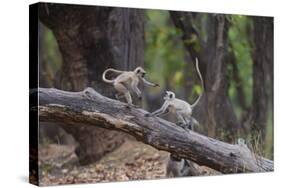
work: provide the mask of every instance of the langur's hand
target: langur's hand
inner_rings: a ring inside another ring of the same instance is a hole
[[[154,87],[159,87],[159,84],[154,84]]]

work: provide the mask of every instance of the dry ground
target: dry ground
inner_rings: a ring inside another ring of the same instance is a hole
[[[113,152],[108,154],[98,162],[85,166],[79,166],[77,162],[77,158],[74,152],[74,146],[69,146],[53,144],[50,144],[40,147],[39,153],[40,177],[40,185],[44,186],[49,185],[69,184],[78,183],[86,183],[107,182],[118,181],[141,180],[165,178],[167,159],[168,161],[168,153],[166,152],[157,150],[140,142],[128,140],[123,145]],[[198,167],[202,175],[209,175],[216,174],[218,173],[205,167]]]

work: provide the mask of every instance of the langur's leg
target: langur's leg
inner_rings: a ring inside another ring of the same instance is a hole
[[[124,95],[122,93],[118,93],[115,95],[116,99],[120,100],[120,99],[124,98]]]
[[[191,130],[194,130],[194,125],[191,117],[184,117],[186,123],[186,127]]]
[[[128,104],[132,106],[132,99],[128,89],[121,83],[114,83],[114,86],[115,88],[119,93],[123,94]]]
[[[134,81],[131,83],[131,87],[133,91],[137,94],[139,100],[141,100],[142,99],[141,92],[137,86],[138,86],[138,82]]]
[[[178,118],[178,123],[176,124],[181,125],[187,124],[186,123],[182,115],[183,114],[181,114],[178,112],[176,112],[177,120]]]
[[[132,105],[132,99],[130,94],[128,90],[124,95],[126,99],[128,104],[131,105]]]
[[[199,122],[195,119],[196,118],[190,117],[190,124],[191,130],[195,130],[194,129],[195,126],[199,126]]]
[[[113,83],[114,87],[118,92],[123,94],[129,90],[125,87],[126,86],[121,83],[114,83],[114,85]]]
[[[184,130],[189,131],[189,122],[191,122],[187,120],[180,112],[176,112],[177,117],[179,121],[177,124],[178,125],[184,129]]]

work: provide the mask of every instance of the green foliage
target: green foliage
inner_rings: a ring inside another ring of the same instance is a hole
[[[41,35],[40,42],[40,52],[41,50],[40,57],[40,65],[42,69],[45,73],[46,75],[45,77],[46,81],[51,82],[55,79],[55,74],[59,71],[62,64],[62,59],[61,54],[59,50],[57,42],[54,36],[52,31],[42,24],[40,24]]]
[[[201,85],[196,84],[193,89],[194,89],[194,93],[195,92],[197,96],[201,94],[203,91],[201,90],[203,90]]]
[[[56,72],[60,67],[62,63],[61,57],[57,44],[56,39],[55,39],[53,34],[52,31],[46,28],[45,27],[45,32],[44,41],[48,50],[44,51],[45,52],[44,55],[48,61],[49,65],[54,72]]]
[[[183,83],[184,74],[183,70],[185,66],[184,53],[184,47],[181,38],[182,33],[179,29],[175,28],[173,24],[170,19],[168,11],[148,10],[146,12],[145,35],[145,66],[150,74],[153,80],[158,80],[160,84],[165,87],[172,87],[175,89],[179,88]]]
[[[230,83],[229,94],[230,98],[234,101],[237,101],[236,96],[237,98],[237,92],[235,88],[235,84],[241,84],[243,87],[243,91],[245,94],[246,99],[246,103],[248,106],[251,104],[252,96],[252,87],[253,83],[252,76],[252,65],[251,48],[249,36],[249,29],[251,26],[251,20],[249,17],[245,16],[236,15],[232,15],[230,20],[231,24],[228,34],[229,40],[230,45],[229,52],[233,51],[236,61],[238,69],[238,74],[242,81],[242,83],[235,83],[233,79],[230,79]]]

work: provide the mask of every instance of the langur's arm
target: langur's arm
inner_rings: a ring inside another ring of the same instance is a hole
[[[166,101],[165,101],[161,108],[151,113],[151,115],[160,115],[165,113],[169,105],[170,104]]]
[[[153,83],[152,83],[148,81],[144,78],[141,78],[144,84],[150,86],[156,87],[160,85]]]
[[[170,112],[168,108],[160,115],[164,116],[168,114],[169,112],[170,114]]]

